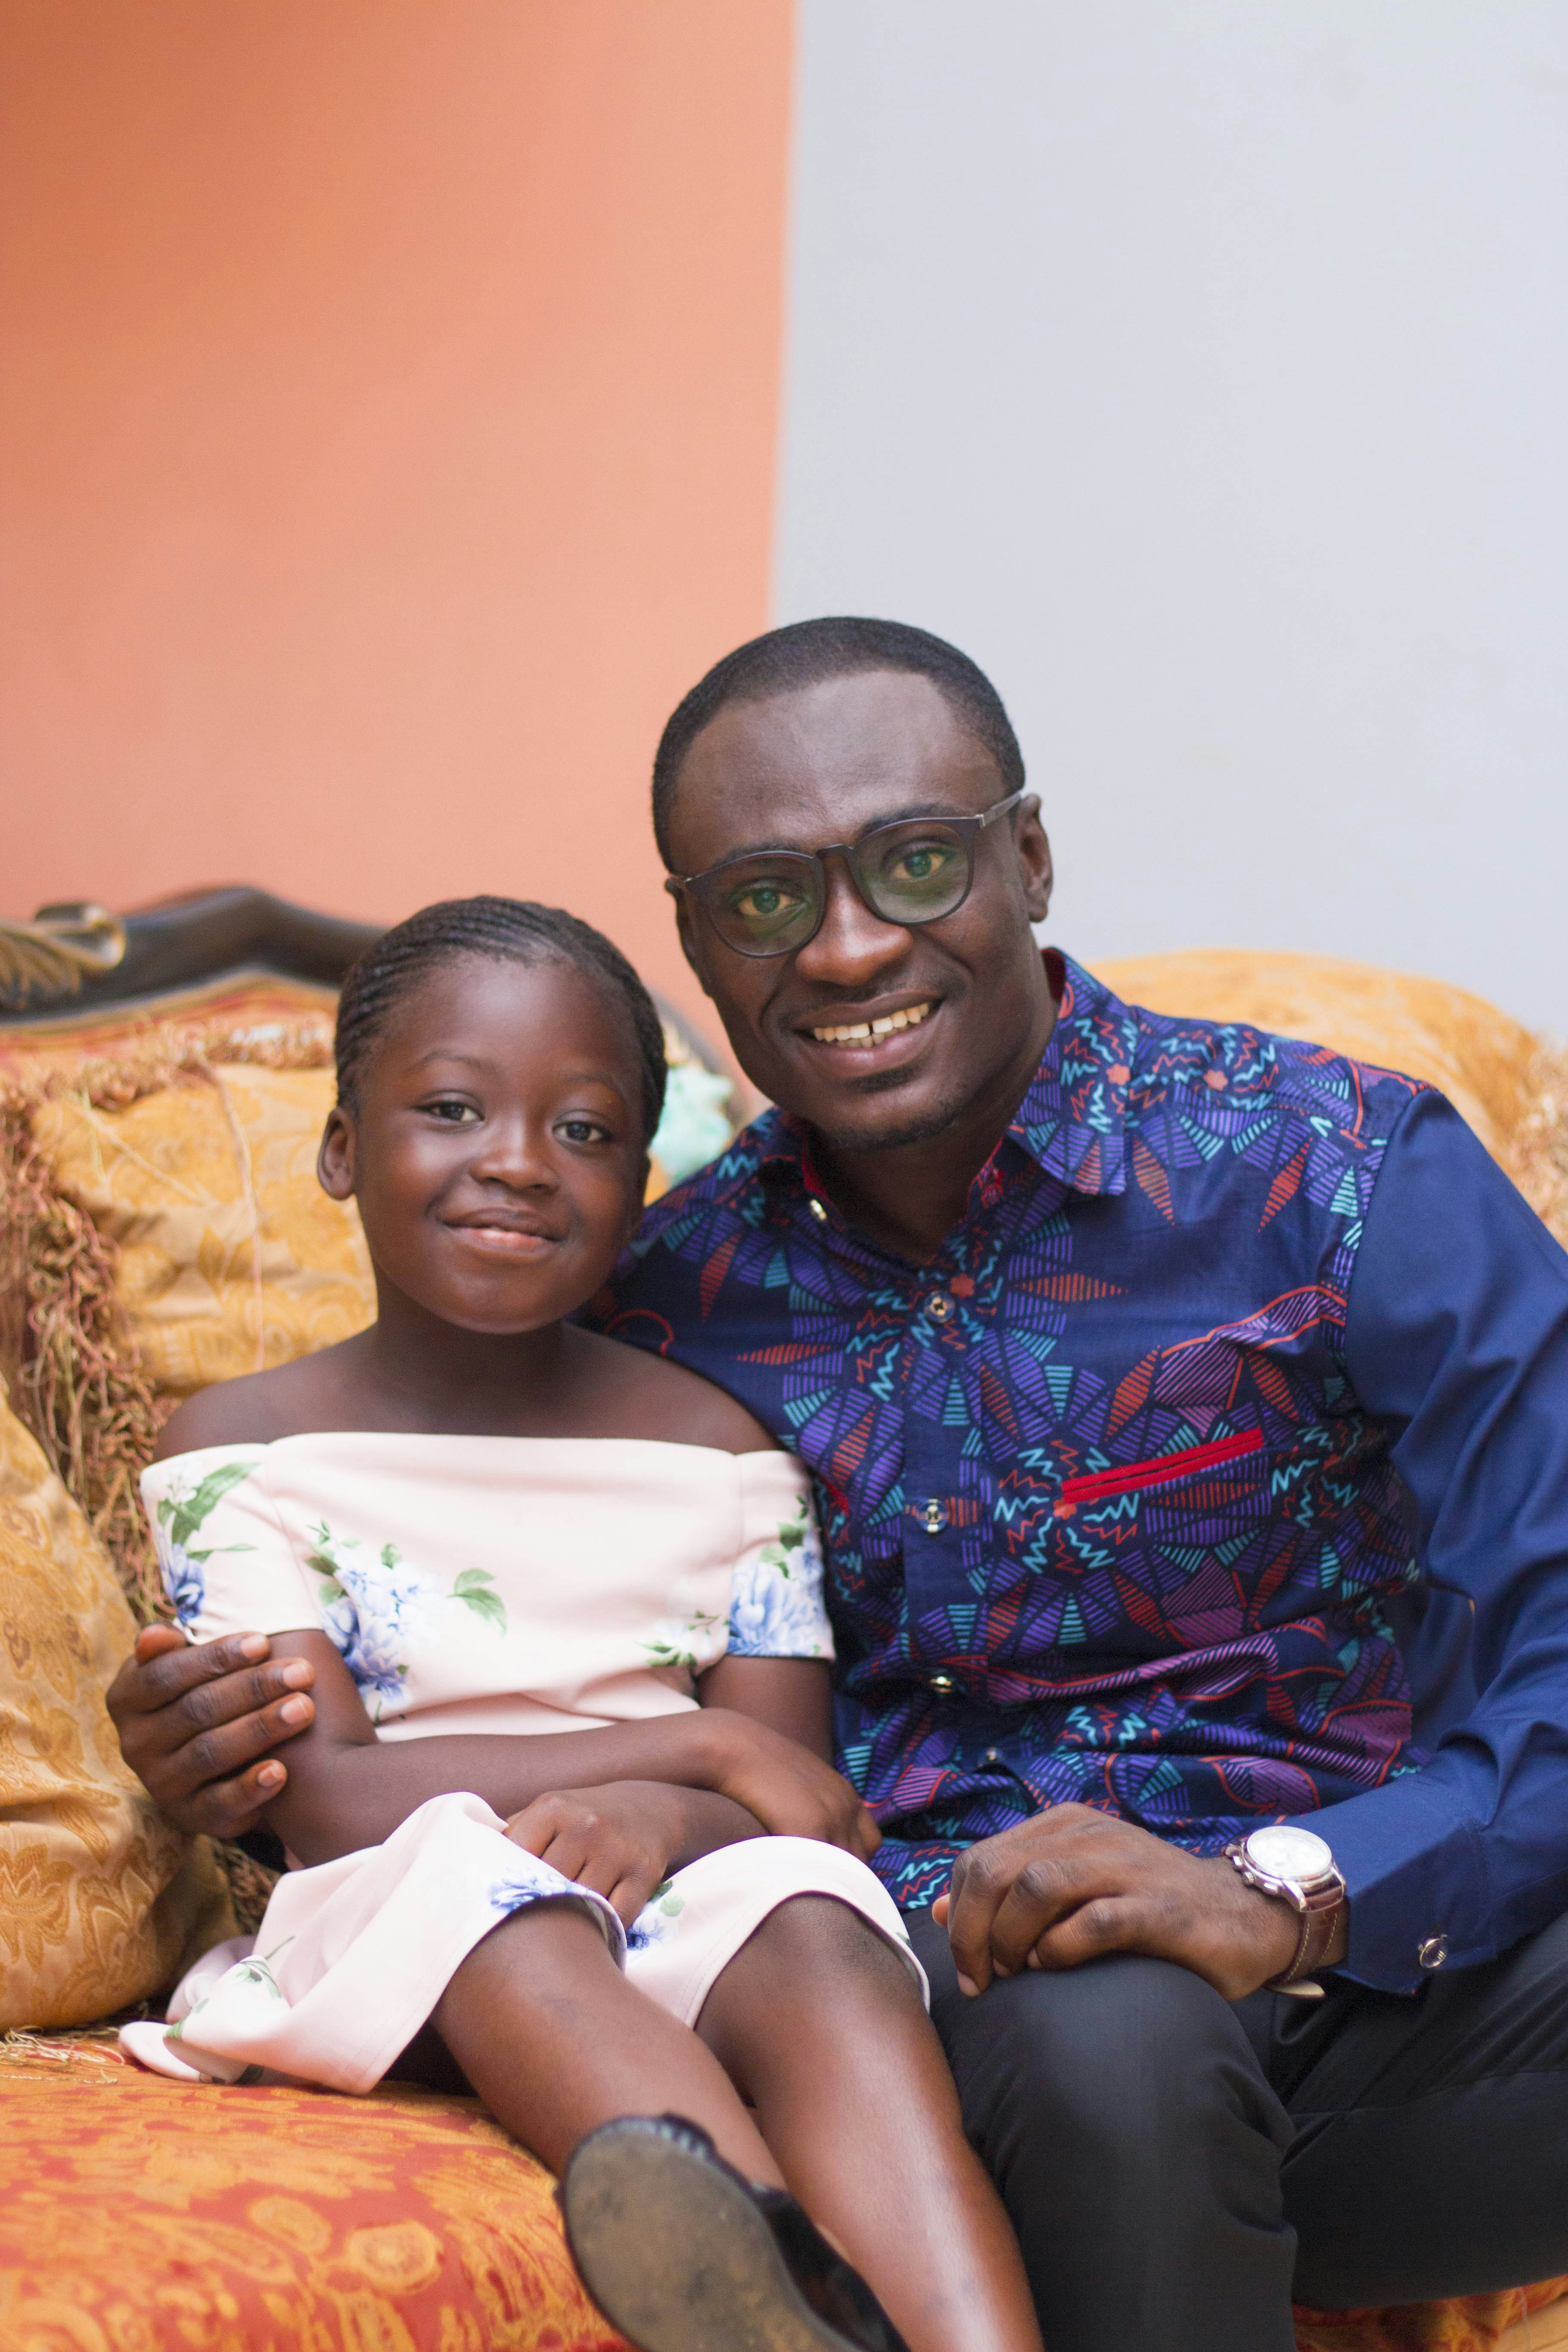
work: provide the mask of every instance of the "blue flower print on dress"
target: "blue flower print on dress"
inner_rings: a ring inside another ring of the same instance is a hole
[[[732,1578],[728,1647],[731,1656],[833,1658],[832,1636],[824,1605],[821,1549],[816,1527],[803,1498],[796,1517],[779,1527],[777,1542],[763,1545],[755,1555],[738,1563]]]
[[[388,1700],[396,1710],[406,1701],[406,1656],[437,1643],[450,1603],[437,1580],[405,1562],[396,1546],[388,1541],[378,1553],[352,1538],[338,1538],[324,1521],[311,1531],[317,1547],[305,1564],[320,1575],[319,1600],[324,1629],[339,1651],[374,1720],[381,1721]]]
[[[506,1875],[493,1882],[486,1892],[489,1907],[499,1916],[505,1916],[542,1898],[564,1896],[576,1891],[573,1883],[552,1866],[519,1849],[515,1864],[510,1865]]]
[[[157,1506],[153,1537],[163,1580],[175,1609],[177,1622],[187,1627],[199,1617],[205,1601],[206,1562],[217,1552],[245,1552],[255,1548],[244,1543],[193,1549],[193,1540],[225,1494],[250,1475],[260,1456],[248,1461],[225,1464],[191,1486],[174,1481]]]
[[[677,1931],[679,1917],[685,1907],[684,1897],[672,1891],[672,1880],[667,1879],[655,1888],[647,1902],[626,1932],[626,1948],[629,1952],[645,1950],[670,1940]]]
[[[384,1720],[389,1703],[395,1713],[407,1702],[407,1659],[438,1643],[453,1609],[460,1605],[495,1631],[505,1632],[507,1613],[489,1571],[473,1568],[460,1572],[449,1595],[437,1579],[405,1560],[395,1543],[384,1542],[378,1550],[355,1538],[336,1536],[323,1520],[310,1531],[316,1548],[305,1562],[321,1580],[317,1591],[324,1630],[340,1652],[374,1721]]]
[[[595,1919],[617,1966],[623,1962],[630,1939],[617,1916],[604,1897],[571,1880],[547,1864],[519,1849],[504,1875],[493,1881],[485,1893],[489,1907],[497,1917],[506,1916],[536,1902],[547,1899],[575,1899]]]

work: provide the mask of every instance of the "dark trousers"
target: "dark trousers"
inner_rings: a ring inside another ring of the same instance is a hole
[[[994,2177],[1017,2231],[1050,2352],[1293,2352],[1291,2301],[1331,2310],[1432,2300],[1518,2285],[1568,2272],[1568,1918],[1484,1967],[1435,1976],[1414,1996],[1386,1995],[1333,1977],[1321,2003],[1260,1993],[1232,2005],[1179,1965],[1119,1955],[1063,1974],[1027,1973],[971,1998],[960,1993],[945,1932],[922,1911],[906,1921],[932,1987],[932,2014],[958,2083],[968,2136]]]

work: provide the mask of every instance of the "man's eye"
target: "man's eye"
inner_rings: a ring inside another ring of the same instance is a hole
[[[892,867],[893,878],[917,885],[928,884],[943,877],[952,863],[954,854],[950,845],[940,843],[911,844],[900,852]]]
[[[798,895],[781,883],[771,881],[758,881],[744,887],[731,901],[733,910],[744,920],[761,924],[772,924],[793,913],[801,902]]]

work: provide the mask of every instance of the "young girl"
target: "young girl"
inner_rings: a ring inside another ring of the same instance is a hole
[[[490,2112],[558,2172],[574,2256],[602,2307],[644,2352],[1039,2351],[1013,2235],[971,2150],[897,1911],[866,1864],[878,1832],[829,1759],[828,1633],[806,1475],[731,1398],[677,1365],[583,1331],[565,1319],[598,1290],[637,1223],[666,1077],[658,1015],[629,965],[601,936],[558,911],[485,898],[430,908],[382,938],[349,976],[338,1014],[338,1091],[319,1160],[326,1192],[357,1201],[378,1284],[376,1324],[333,1349],[198,1395],[171,1419],[142,1489],[179,1615],[196,1639],[255,1629],[316,1667],[316,1713],[268,1817],[290,1855],[248,1958],[213,1954],[180,1987],[168,2025],[125,2028],[132,2053],[163,2071],[233,2082],[256,2066],[352,2093],[371,2089],[427,2023]]]

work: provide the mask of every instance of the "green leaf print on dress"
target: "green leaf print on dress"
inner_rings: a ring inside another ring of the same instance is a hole
[[[495,1579],[489,1571],[476,1567],[460,1571],[452,1588],[452,1597],[462,1603],[485,1622],[502,1633],[506,1631],[507,1618],[505,1605],[498,1593],[487,1589],[494,1584]]]
[[[449,1595],[436,1578],[407,1562],[395,1542],[384,1542],[378,1553],[356,1538],[336,1536],[324,1520],[310,1531],[316,1547],[305,1564],[320,1577],[319,1599],[324,1628],[343,1659],[375,1721],[382,1720],[391,1701],[394,1713],[406,1705],[408,1658],[437,1644],[452,1608],[459,1602],[499,1633],[506,1631],[506,1610],[500,1596],[488,1589],[495,1580],[489,1571],[473,1568],[460,1572]]]
[[[689,1621],[664,1620],[654,1639],[641,1643],[651,1668],[682,1668],[695,1673],[713,1663],[721,1653],[714,1634],[723,1622],[717,1614],[699,1613]]]
[[[187,1626],[199,1616],[205,1602],[206,1562],[217,1553],[248,1551],[255,1547],[241,1543],[192,1549],[190,1544],[224,1495],[249,1475],[259,1458],[223,1465],[186,1490],[175,1485],[157,1504],[154,1539],[165,1586],[174,1604],[177,1622]]]

